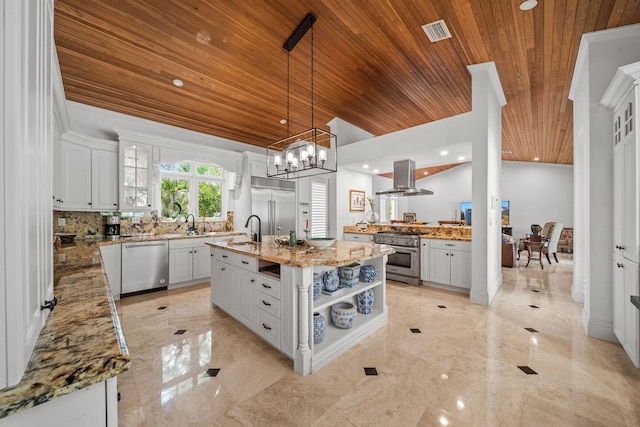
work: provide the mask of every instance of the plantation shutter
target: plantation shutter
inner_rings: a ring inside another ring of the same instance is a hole
[[[311,180],[311,237],[327,237],[328,229],[328,188],[327,181],[323,179],[319,180]]]

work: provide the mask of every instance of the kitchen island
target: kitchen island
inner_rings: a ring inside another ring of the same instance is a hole
[[[389,246],[370,243],[336,241],[331,247],[324,249],[315,249],[308,246],[277,245],[273,236],[266,236],[260,244],[234,238],[226,241],[208,243],[211,248],[211,305],[225,311],[294,361],[294,370],[301,375],[313,373],[386,324],[388,315],[386,301],[386,275],[385,266],[388,255],[395,251]],[[375,266],[378,274],[373,282],[359,282],[352,288],[343,288],[332,294],[321,294],[319,298],[313,299],[313,276],[328,271],[338,272],[338,267],[356,263]],[[338,302],[346,301],[357,305],[357,295],[370,289],[374,292],[373,313],[365,315],[358,313],[351,329],[339,329],[331,323],[331,306]],[[313,313],[321,314],[326,319],[326,334],[321,344],[313,344]]]

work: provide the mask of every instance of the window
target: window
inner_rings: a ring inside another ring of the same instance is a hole
[[[325,179],[316,181],[311,179],[311,237],[327,237],[328,223],[328,214],[327,183]]]
[[[198,218],[213,218],[220,219],[225,203],[224,196],[224,169],[213,165],[205,165],[188,162],[181,162],[173,164],[160,163],[160,209],[161,216],[175,219],[180,213],[184,216],[191,214]]]
[[[390,222],[392,220],[398,219],[398,202],[397,198],[393,197],[379,197],[380,214],[380,218],[381,222],[386,223]]]

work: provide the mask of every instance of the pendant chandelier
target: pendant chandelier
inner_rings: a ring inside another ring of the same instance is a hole
[[[327,173],[336,172],[337,168],[337,139],[336,135],[324,130],[314,127],[314,92],[313,79],[314,73],[313,28],[316,18],[313,14],[309,13],[303,20],[285,43],[283,47],[287,50],[287,137],[267,146],[267,176],[288,179],[293,179]],[[290,107],[290,59],[291,51],[303,37],[310,28],[311,31],[311,128],[307,130],[290,136]]]

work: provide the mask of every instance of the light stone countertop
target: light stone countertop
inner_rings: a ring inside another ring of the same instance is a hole
[[[382,244],[366,243],[347,241],[336,241],[330,247],[323,249],[316,249],[305,245],[292,247],[287,245],[280,245],[275,242],[274,236],[263,236],[263,243],[248,243],[248,238],[233,238],[226,241],[214,242],[206,242],[210,246],[220,248],[241,254],[250,256],[283,265],[287,265],[295,267],[305,267],[325,265],[330,266],[344,266],[358,261],[362,261],[394,253],[395,251],[391,246]]]
[[[49,315],[39,336],[26,371],[20,383],[0,391],[0,419],[37,405],[106,380],[128,370],[130,357],[115,305],[101,263],[100,246],[134,241],[183,239],[246,235],[241,232],[214,232],[200,235],[175,234],[167,235],[137,235],[132,238],[76,240],[72,243],[54,246],[53,256],[54,270],[54,294],[59,303]]]

